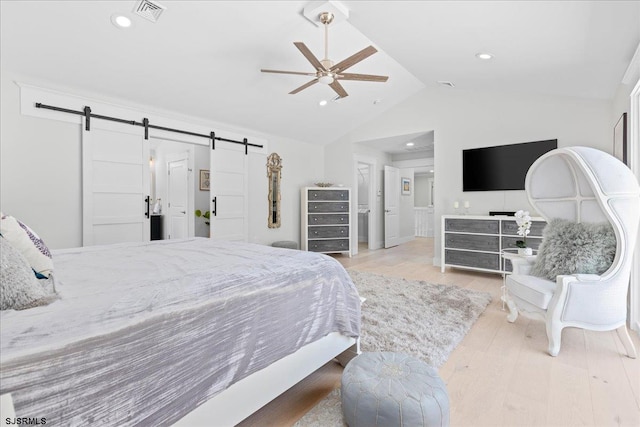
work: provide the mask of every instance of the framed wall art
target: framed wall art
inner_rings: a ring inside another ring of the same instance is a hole
[[[402,195],[410,195],[411,193],[411,179],[409,178],[401,178],[401,185]]]
[[[199,189],[203,191],[209,191],[210,189],[210,171],[208,170],[200,170],[199,185]]]

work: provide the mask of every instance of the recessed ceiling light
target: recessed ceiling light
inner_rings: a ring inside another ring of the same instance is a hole
[[[319,100],[319,105],[322,106],[326,106],[328,102],[327,100],[321,100],[320,102]]]
[[[478,53],[475,55],[478,59],[485,60],[489,60],[493,58],[494,57],[492,54],[488,53]]]
[[[111,20],[112,24],[118,28],[125,29],[123,28],[128,28],[132,26],[132,20],[126,16],[119,14],[114,14],[111,16]]]
[[[406,146],[411,147],[415,145],[414,142],[408,142],[407,141]]]

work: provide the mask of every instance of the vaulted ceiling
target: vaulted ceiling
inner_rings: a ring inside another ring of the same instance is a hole
[[[640,41],[640,1],[341,1],[341,5],[350,11],[348,20],[332,24],[329,30],[329,57],[337,62],[371,44],[380,51],[351,68],[349,72],[390,75],[388,83],[343,82],[350,96],[334,102],[335,92],[319,83],[293,96],[287,93],[310,80],[304,76],[260,73],[261,68],[301,71],[314,71],[309,63],[292,44],[302,40],[319,59],[323,57],[323,30],[302,15],[305,8],[322,2],[290,1],[159,1],[166,9],[155,24],[132,13],[137,1],[1,1],[0,71],[28,82],[109,99],[119,99],[300,140],[322,144],[333,141],[423,89],[436,86],[440,80],[456,84],[451,90],[517,92],[611,100]],[[133,27],[119,30],[110,21],[114,13],[124,13],[133,19]],[[495,55],[493,60],[481,61],[474,56],[481,51]],[[323,108],[318,104],[322,99],[330,101]]]

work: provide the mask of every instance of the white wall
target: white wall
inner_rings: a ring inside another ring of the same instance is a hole
[[[400,178],[409,178],[412,192],[408,195],[403,194],[400,190],[400,197],[399,214],[400,220],[399,237],[401,241],[406,242],[415,239],[415,218],[414,207],[415,187],[414,168],[400,168]]]
[[[640,84],[640,44],[639,44],[629,67],[626,72],[613,100],[609,125],[613,129],[623,113],[627,112],[627,130],[628,152],[631,162],[631,167],[640,180],[640,146],[631,144],[632,140],[632,133],[631,100],[630,96],[636,85]],[[631,328],[640,334],[640,266],[640,249],[637,242],[635,253],[635,265],[632,271],[629,303],[630,309],[630,320]]]
[[[440,215],[452,213],[453,200],[469,200],[471,204],[470,214],[486,215],[490,210],[506,210],[531,209],[524,191],[462,192],[462,150],[468,148],[516,143],[557,138],[560,147],[584,145],[612,152],[612,132],[610,106],[609,101],[586,100],[575,98],[475,92],[439,87],[428,88],[360,127],[326,148],[326,161],[342,163],[353,151],[351,145],[357,142],[416,132],[435,130],[435,205],[436,227],[434,242],[436,258],[440,252]],[[334,168],[326,169],[327,175],[344,176]],[[438,257],[433,262],[440,264]],[[343,179],[347,182],[348,173]]]
[[[34,229],[52,249],[80,246],[82,241],[81,156],[81,132],[78,124],[23,115],[20,112],[20,91],[14,80],[93,99],[106,100],[117,105],[158,113],[158,109],[125,100],[116,100],[94,94],[84,94],[71,89],[54,87],[46,82],[32,80],[3,69],[0,75],[1,100],[0,111],[0,209],[22,220]],[[282,200],[282,228],[270,230],[267,226],[267,195],[266,154],[249,154],[249,241],[261,243],[270,243],[276,240],[299,240],[299,188],[317,180],[323,180],[324,170],[324,152],[322,148],[311,144],[270,135],[198,118],[182,116],[179,112],[161,112],[164,116],[217,130],[221,128],[230,131],[267,139],[269,152],[277,152],[283,157]],[[197,157],[196,166],[201,159]]]
[[[429,206],[430,180],[431,177],[425,174],[414,174],[414,186],[415,192],[414,199],[414,203],[416,207],[425,207]]]

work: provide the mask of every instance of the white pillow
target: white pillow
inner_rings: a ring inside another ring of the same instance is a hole
[[[7,310],[11,309],[20,310],[48,304],[57,298],[55,293],[49,292],[34,275],[31,267],[22,254],[16,249],[4,238],[0,237],[0,310]]]
[[[53,270],[53,263],[51,254],[48,248],[42,239],[32,230],[27,226],[11,216],[2,215],[0,218],[0,234],[16,249],[21,253],[35,272],[35,273],[45,277],[49,277]]]

